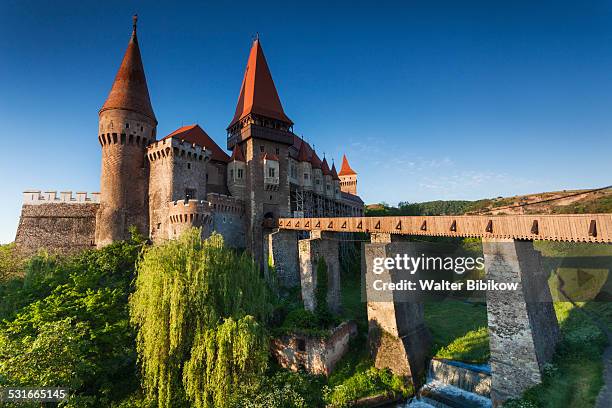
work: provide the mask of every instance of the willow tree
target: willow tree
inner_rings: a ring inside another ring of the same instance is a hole
[[[130,319],[137,329],[137,349],[142,370],[143,386],[149,398],[156,400],[160,408],[179,406],[187,402],[196,408],[225,407],[229,395],[242,385],[253,381],[264,372],[267,364],[268,345],[263,326],[271,311],[268,288],[255,263],[246,255],[239,255],[224,246],[222,236],[215,234],[202,242],[199,229],[192,229],[183,234],[179,239],[152,247],[146,251],[138,265],[135,291],[130,299]]]

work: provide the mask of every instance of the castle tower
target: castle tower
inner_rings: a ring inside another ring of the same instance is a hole
[[[338,175],[340,179],[340,187],[342,192],[345,192],[350,194],[357,195],[357,173],[351,168],[345,155],[343,155],[343,159],[340,171]]]
[[[257,261],[263,263],[263,233],[265,228],[272,227],[276,218],[290,215],[290,197],[288,173],[289,167],[289,155],[288,150],[294,139],[292,128],[293,123],[284,111],[258,38],[252,44],[234,117],[228,127],[227,148],[233,150],[236,145],[241,148],[246,164],[245,201],[247,220],[247,246]]]
[[[99,139],[102,149],[101,184],[100,193],[100,208],[96,218],[96,246],[102,247],[115,241],[128,238],[128,228],[133,225],[143,234],[148,235],[148,165],[145,159],[145,150],[148,144],[156,139],[156,131],[157,121],[151,105],[136,32],[137,16],[134,16],[133,31],[126,51],[107,99],[99,113]]]

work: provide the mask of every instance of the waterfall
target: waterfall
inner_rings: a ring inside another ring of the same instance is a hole
[[[491,408],[492,404],[490,399],[491,379],[490,366],[484,364],[480,365],[464,363],[450,360],[432,359],[429,365],[427,375],[427,382],[418,392],[417,396],[396,408],[448,408],[452,407],[473,408]]]

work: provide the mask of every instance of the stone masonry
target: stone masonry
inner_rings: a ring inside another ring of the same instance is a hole
[[[402,302],[396,302],[393,293],[384,292],[374,301],[368,300],[367,309],[369,324],[369,342],[376,368],[389,368],[396,374],[412,378],[414,384],[419,385],[425,373],[426,365],[426,359],[431,343],[431,336],[425,325],[423,303],[411,302],[404,298]],[[395,278],[390,271],[386,271],[379,275],[373,275],[372,268],[374,258],[391,256],[392,251],[389,246],[400,236],[389,234],[371,234],[371,244],[364,244],[363,249],[362,260],[366,266],[361,269],[366,271],[365,281],[368,288],[372,286],[371,278],[375,277],[384,281],[393,282]]]
[[[293,231],[288,231],[280,230],[267,235],[267,241],[264,247],[264,257],[268,260],[263,264],[267,275],[269,274],[268,267],[272,265],[275,269],[278,285],[284,288],[291,288],[300,286],[300,274],[298,258],[298,240],[297,233]]]
[[[28,191],[24,193],[24,202],[15,241],[18,249],[25,254],[32,254],[41,249],[47,249],[53,252],[66,253],[72,253],[95,247],[95,228],[96,214],[99,208],[98,198],[97,194],[77,193],[75,198],[71,192],[62,192],[59,197],[53,192]]]
[[[559,329],[545,275],[541,265],[541,254],[533,249],[533,241],[519,241],[507,239],[483,239],[483,248],[487,278],[505,282],[518,282],[520,290],[504,292],[500,291],[488,291],[487,296],[487,305],[491,355],[492,383],[491,395],[494,406],[500,406],[506,399],[519,397],[523,391],[541,382],[544,365],[551,361],[559,336]]]
[[[341,307],[340,290],[340,273],[339,250],[339,241],[334,238],[334,234],[323,233],[319,231],[311,231],[311,238],[307,239],[299,240],[298,244],[301,290],[304,307],[308,310],[314,311],[316,307],[317,268],[319,260],[323,259],[327,266],[328,287],[327,300],[329,310],[334,313],[338,313]]]

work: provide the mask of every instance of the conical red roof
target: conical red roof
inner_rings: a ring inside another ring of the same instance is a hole
[[[136,17],[135,15],[133,30],[131,38],[119,69],[116,75],[113,85],[106,101],[100,111],[101,112],[111,109],[124,109],[144,114],[157,122],[150,100],[147,84],[136,33]]]
[[[235,114],[229,126],[234,125],[238,121],[249,114],[252,113],[279,120],[292,124],[293,123],[285,114],[268,66],[259,40],[257,38],[253,43],[248,60],[235,113]]]
[[[332,179],[336,180],[340,180],[335,167],[335,163],[333,163],[332,166],[331,171]]]
[[[243,155],[242,150],[238,144],[236,144],[233,149],[232,154],[230,161],[237,161],[246,162]]]
[[[297,160],[300,162],[308,162],[309,160],[309,149],[307,143],[303,140],[302,139],[301,144],[298,153]]]
[[[212,151],[211,159],[217,161],[228,162],[230,158],[208,134],[198,125],[194,124],[195,125],[184,126],[176,130],[162,139],[162,140],[174,137],[188,142],[193,143]]]
[[[346,155],[343,155],[343,159],[341,168],[339,174],[340,176],[351,175],[355,175],[357,174],[350,166],[346,157]]]
[[[313,169],[320,169],[322,168],[322,164],[321,161],[315,151],[313,149],[312,154],[310,161],[311,164]]]
[[[325,157],[324,158],[322,162],[322,169],[323,175],[329,175],[331,176],[332,174]]]

